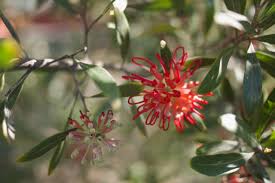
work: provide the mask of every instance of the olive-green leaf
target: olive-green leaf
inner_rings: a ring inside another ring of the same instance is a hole
[[[61,141],[63,142],[60,142],[57,146],[51,159],[49,164],[48,171],[48,175],[51,175],[54,170],[55,170],[61,159],[63,155],[65,146],[65,141]]]
[[[161,42],[160,40],[160,51],[161,57],[164,62],[165,65],[168,70],[170,70],[170,63],[172,59],[172,54],[167,44],[163,39]]]
[[[173,8],[173,1],[171,0],[153,0],[153,1],[142,3],[137,4],[129,5],[129,7],[134,8],[140,10],[154,11],[158,11],[169,10]]]
[[[139,95],[142,90],[143,92],[144,86],[137,82],[129,82],[118,86],[118,88],[120,92],[120,96],[123,97],[135,96]],[[104,94],[103,93],[100,93],[98,94],[91,97],[104,97]]]
[[[219,176],[235,172],[236,171],[243,165],[246,163],[246,160],[250,159],[253,154],[228,153],[229,154],[227,154],[205,155],[193,157],[191,160],[191,167],[198,172],[205,175],[210,176]]]
[[[17,159],[17,162],[23,162],[30,161],[32,160],[40,157],[55,147],[59,144],[60,144],[60,142],[64,141],[66,137],[71,131],[75,130],[76,129],[71,129],[60,133],[58,133],[44,140],[22,156]]]
[[[265,42],[272,44],[275,44],[275,34],[268,34],[270,35],[265,35],[257,37],[256,38],[258,41]]]
[[[272,55],[261,51],[257,51],[256,54],[257,59],[260,61],[260,64],[263,69],[272,76],[275,77],[275,55]]]
[[[243,95],[244,105],[247,116],[251,116],[254,112],[258,110],[258,109],[262,103],[262,77],[261,68],[258,60],[252,43],[251,43],[247,52],[247,58],[245,67],[245,71],[243,81]]]
[[[235,12],[243,14],[245,9],[246,4],[246,0],[224,0],[225,3],[227,8],[232,11],[236,11]]]
[[[8,109],[12,109],[21,91],[23,87],[24,82],[22,82],[16,86],[9,94],[8,96],[7,94],[5,105]]]
[[[256,123],[256,134],[259,139],[263,133],[266,129],[272,122],[275,118],[275,89],[273,89],[271,93],[270,93],[263,106],[260,110],[259,117],[255,119]]]
[[[125,17],[125,13],[119,9],[115,7],[114,9],[115,15],[115,19],[117,35],[117,39],[118,43],[120,46],[121,56],[123,60],[123,62],[125,61],[129,51],[130,45],[130,27],[126,15]]]
[[[249,126],[240,119],[237,119],[236,115],[229,113],[228,113],[220,116],[218,120],[222,127],[226,129],[228,131],[234,134],[238,137],[242,139],[246,144],[255,149],[257,149],[261,150],[262,148],[251,128],[250,126]]]
[[[228,48],[223,51],[215,61],[211,67],[210,70],[205,77],[198,89],[198,92],[202,94],[205,93],[209,92],[215,89],[220,84],[223,79],[227,68],[228,62],[233,52],[233,48]]]
[[[184,69],[196,66],[198,64],[200,64],[200,67],[205,67],[209,66],[215,62],[215,58],[206,57],[198,56],[196,57],[192,57],[187,60],[186,61],[184,65]]]
[[[226,78],[225,78],[222,83],[221,88],[221,93],[224,99],[229,102],[234,103],[235,96],[234,91],[228,79]]]
[[[0,9],[0,15],[3,22],[6,26],[13,38],[20,44],[20,40],[14,28],[8,19],[3,13]]]
[[[263,142],[265,143],[261,144],[265,147],[269,148],[273,150],[275,150],[275,131],[272,131],[272,132],[268,139]]]
[[[213,23],[215,10],[214,0],[208,0],[204,3],[206,3],[206,7],[205,16],[203,27],[205,36],[208,33]]]
[[[196,150],[196,154],[199,155],[204,155],[208,154],[208,155],[212,154],[223,153],[231,151],[238,146],[239,143],[236,141],[226,140],[222,140],[224,141],[215,141],[204,144]]]
[[[260,13],[258,17],[259,17],[258,20],[258,25],[264,29],[265,30],[269,28],[273,25],[275,24],[275,2],[274,0],[270,0],[267,4]]]
[[[76,11],[73,7],[69,0],[54,0],[56,4],[60,5],[61,6],[67,10],[68,12],[72,13],[76,13]]]
[[[260,155],[257,154],[252,160],[247,163],[247,166],[246,166],[249,173],[259,180],[262,180],[258,182],[267,183],[272,183],[272,182],[268,173],[266,169],[266,166],[262,163]]]
[[[116,98],[117,100],[120,96],[119,88],[118,88],[116,83],[113,77],[107,70],[102,67],[93,65],[91,65],[80,63],[81,67],[86,70],[87,73],[95,83],[98,88],[103,92],[104,96],[109,97],[113,102]]]

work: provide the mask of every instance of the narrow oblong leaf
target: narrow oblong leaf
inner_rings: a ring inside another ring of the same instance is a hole
[[[225,50],[224,50],[215,61],[211,67],[210,71],[208,72],[198,89],[198,92],[202,94],[202,93],[206,93],[211,91],[215,89],[221,82],[223,79],[227,68],[228,62],[233,52],[233,48],[229,48]]]
[[[275,34],[268,34],[270,35],[265,35],[257,37],[256,38],[258,41],[265,42],[272,44],[275,44]]]
[[[137,82],[129,82],[118,86],[119,92],[120,90],[120,97],[126,97],[135,96],[139,95],[142,90],[143,92],[144,86]],[[104,94],[102,93],[98,93],[100,94],[97,94],[91,97],[104,97]]]
[[[3,22],[6,26],[13,38],[20,44],[20,40],[19,37],[16,32],[14,28],[8,19],[3,13],[0,9],[0,15]]]
[[[117,35],[117,39],[119,46],[120,44],[121,55],[123,62],[125,61],[129,51],[130,43],[130,27],[126,15],[125,17],[125,13],[119,9],[115,7],[114,9],[115,15],[115,20]]]
[[[132,5],[129,7],[134,8],[139,10],[156,11],[160,11],[169,10],[173,8],[173,1],[171,0],[154,0],[154,1],[142,3]]]
[[[197,65],[196,63],[197,63],[201,66],[199,67],[205,67],[209,66],[215,62],[215,58],[206,57],[202,57],[198,56],[199,57],[192,57],[187,60],[186,61],[184,65],[184,69],[189,68],[193,66],[193,67]]]
[[[275,55],[272,55],[261,51],[257,51],[256,54],[257,59],[260,61],[260,64],[263,69],[272,76],[275,77]]]
[[[224,114],[219,117],[219,122],[223,128],[239,137],[247,144],[251,147],[256,149],[260,149],[261,150],[262,148],[260,144],[256,138],[255,134],[254,134],[249,126],[245,124],[242,120],[238,119],[237,119],[236,115],[229,113],[225,114]]]
[[[239,13],[243,14],[245,9],[246,4],[246,0],[224,0],[226,6],[229,10],[234,11],[238,13]]]
[[[243,81],[243,94],[244,104],[245,110],[248,116],[250,116],[259,108],[262,103],[262,77],[261,68],[258,60],[252,43],[251,43],[247,52],[247,59],[245,67],[245,71]]]
[[[111,103],[118,106],[112,106],[115,107],[120,107],[120,103],[117,102],[120,96],[120,93],[116,83],[114,79],[110,73],[105,69],[104,68],[99,66],[91,65],[80,63],[81,67],[86,70],[87,73],[95,83],[98,88],[103,92],[104,96],[108,97],[115,103]]]
[[[76,12],[73,7],[69,0],[54,0],[55,3],[58,4],[64,8],[71,13],[76,13]]]
[[[254,28],[251,24],[249,20],[246,16],[239,14],[235,12],[230,11],[227,11],[223,12],[219,12],[215,14],[214,19],[216,22],[217,23],[221,25],[232,27],[241,31],[244,31],[252,34],[256,33],[255,29]]]
[[[172,54],[167,44],[164,40],[161,40],[160,43],[160,51],[161,57],[164,62],[165,65],[168,70],[170,70],[170,63],[172,59]]]
[[[253,158],[252,161],[250,161],[248,162],[246,167],[247,167],[249,173],[258,179],[262,181],[259,182],[266,183],[272,183],[272,182],[268,173],[266,170],[266,166],[261,162],[261,157],[260,159],[259,155],[255,155],[259,157],[257,158]]]
[[[234,103],[235,96],[234,91],[228,79],[226,78],[225,78],[222,83],[221,88],[221,92],[224,99],[229,102]]]
[[[269,136],[267,140],[264,141],[262,145],[265,147],[269,148],[273,150],[275,150],[275,131],[272,131],[271,135]]]
[[[271,93],[269,95],[265,102],[263,107],[261,108],[259,116],[256,120],[255,118],[256,126],[256,134],[259,139],[263,133],[272,122],[275,118],[275,89],[273,89]]]
[[[193,157],[191,160],[191,167],[198,172],[205,175],[210,176],[218,176],[227,174],[232,173],[236,171],[243,165],[246,163],[246,160],[251,158],[253,154],[245,155],[238,153],[229,153],[227,154],[206,155],[205,155]]]
[[[12,108],[14,105],[23,87],[23,82],[22,82],[16,86],[9,94],[6,98],[6,101],[5,105],[8,109],[12,109]]]
[[[30,161],[32,160],[40,157],[55,147],[61,142],[65,140],[65,139],[71,130],[72,131],[76,129],[71,129],[60,133],[58,133],[44,140],[22,156],[17,159],[17,162],[23,162]]]
[[[213,23],[215,10],[214,1],[215,0],[207,0],[206,3],[206,10],[204,24],[203,29],[204,27],[204,34],[207,34],[209,31]]]
[[[51,175],[52,173],[55,169],[59,163],[63,155],[65,146],[65,141],[62,141],[62,142],[58,144],[50,161],[48,169],[48,175]]]
[[[258,17],[259,17],[258,20],[258,25],[265,30],[269,28],[273,25],[275,24],[275,2],[274,0],[270,0],[270,1],[265,4],[267,4],[266,6],[261,9],[263,9],[260,13]]]
[[[204,155],[208,154],[208,155],[212,154],[223,153],[230,151],[237,147],[240,144],[237,141],[225,140],[221,141],[217,141],[211,142],[204,144],[196,150],[196,154],[199,155]]]

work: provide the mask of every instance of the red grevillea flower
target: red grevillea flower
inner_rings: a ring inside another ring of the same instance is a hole
[[[70,143],[73,150],[71,154],[71,158],[81,161],[82,164],[89,162],[93,164],[98,161],[102,161],[103,148],[107,148],[110,151],[115,150],[118,146],[119,140],[112,138],[106,138],[106,134],[113,130],[117,126],[117,122],[113,118],[113,113],[110,109],[106,114],[103,111],[98,118],[97,122],[90,120],[88,116],[81,112],[80,118],[82,122],[82,124],[75,120],[69,118],[68,122],[70,127],[76,128],[76,130],[69,133],[68,138]]]
[[[158,60],[162,69],[162,72],[159,71],[157,65],[148,59],[141,57],[133,57],[132,62],[140,67],[144,68],[152,74],[152,78],[146,78],[137,74],[133,74],[122,77],[127,80],[139,82],[146,87],[141,93],[142,97],[142,101],[134,101],[133,97],[129,97],[128,104],[133,105],[138,104],[137,112],[133,118],[134,120],[144,113],[148,113],[145,124],[150,125],[157,123],[162,130],[168,130],[171,121],[174,121],[177,131],[182,132],[185,127],[184,121],[188,121],[191,125],[196,125],[195,115],[203,119],[206,117],[197,110],[204,108],[201,106],[209,103],[202,98],[205,96],[211,96],[213,93],[199,94],[195,91],[200,83],[197,81],[188,81],[193,74],[198,68],[200,66],[200,62],[195,62],[187,69],[183,69],[187,58],[187,54],[183,47],[179,47],[174,50],[168,68],[165,64],[159,53],[155,54]],[[180,54],[179,58],[176,56]]]

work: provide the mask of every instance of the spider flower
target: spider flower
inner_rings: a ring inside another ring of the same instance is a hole
[[[82,124],[75,120],[69,118],[68,122],[69,126],[77,130],[70,132],[68,136],[70,145],[72,149],[71,158],[81,161],[82,164],[89,162],[93,164],[102,160],[103,152],[104,149],[108,149],[110,151],[116,150],[120,141],[113,138],[107,138],[106,134],[113,130],[117,126],[117,122],[113,118],[113,112],[110,110],[108,110],[107,113],[102,112],[99,116],[97,122],[92,121],[88,116],[80,111],[81,114],[80,117]]]
[[[147,113],[146,125],[153,125],[157,123],[160,129],[168,130],[171,121],[173,121],[176,127],[177,131],[182,132],[186,126],[185,121],[193,125],[197,124],[196,116],[202,119],[206,118],[199,111],[204,105],[209,103],[202,97],[214,95],[212,93],[200,94],[197,93],[197,87],[201,84],[197,81],[190,81],[190,78],[199,67],[201,63],[199,62],[193,62],[189,68],[184,67],[187,58],[187,54],[183,47],[179,47],[174,50],[170,62],[166,65],[159,53],[155,54],[163,71],[159,71],[158,66],[149,59],[141,57],[133,57],[132,62],[138,66],[146,70],[151,73],[151,77],[146,78],[140,75],[134,73],[122,77],[127,80],[139,82],[146,87],[141,93],[142,99],[139,101],[133,100],[135,96],[129,97],[128,102],[131,105],[139,105],[137,109],[137,113],[133,116],[133,120],[137,119],[142,114]]]

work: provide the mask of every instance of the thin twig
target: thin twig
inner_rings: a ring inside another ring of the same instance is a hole
[[[86,103],[85,98],[80,88],[80,84],[81,85],[79,81],[78,81],[76,77],[76,73],[74,69],[71,70],[72,75],[76,88],[77,95],[79,95],[82,102],[84,108],[84,112],[88,112],[87,104]],[[75,63],[75,66],[79,65],[76,63],[78,62],[73,62]]]
[[[69,118],[71,118],[76,104],[78,96],[79,96],[79,94],[77,91],[74,97],[74,100],[72,104],[72,106],[69,113]]]
[[[83,24],[84,34],[84,47],[88,47],[88,35],[89,31],[88,29],[87,14],[87,7],[88,3],[87,0],[85,0],[84,3],[82,11],[80,14],[81,19]]]
[[[94,21],[90,23],[88,27],[88,31],[90,31],[93,26],[108,12],[112,5],[116,0],[112,0],[105,8],[103,11]]]

